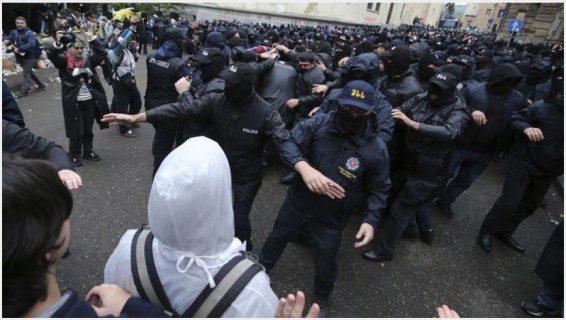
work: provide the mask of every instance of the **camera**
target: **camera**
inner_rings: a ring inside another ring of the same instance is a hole
[[[60,40],[60,41],[63,45],[67,45],[67,44],[75,41],[76,39],[76,37],[74,33],[72,32],[64,32],[62,36]]]

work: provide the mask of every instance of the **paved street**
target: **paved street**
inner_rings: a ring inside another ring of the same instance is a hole
[[[435,317],[437,305],[447,304],[464,317],[526,317],[520,307],[521,300],[535,298],[541,286],[541,280],[532,272],[554,225],[550,220],[559,220],[564,210],[562,198],[553,187],[547,196],[548,210],[539,209],[536,214],[523,223],[516,234],[517,240],[526,246],[527,250],[522,256],[496,240],[491,254],[487,254],[476,245],[475,236],[485,215],[499,194],[503,179],[499,164],[492,164],[484,175],[453,206],[456,216],[450,220],[443,217],[433,210],[433,218],[437,235],[437,241],[431,246],[419,241],[403,240],[393,261],[385,263],[373,263],[363,260],[353,245],[360,217],[352,216],[344,233],[339,261],[340,269],[331,306],[331,317]],[[147,200],[150,188],[152,163],[151,146],[154,131],[151,125],[143,123],[139,129],[133,129],[139,137],[132,139],[121,137],[115,127],[100,131],[95,124],[94,146],[102,161],[94,163],[85,161],[85,165],[77,170],[83,178],[84,187],[73,193],[75,204],[71,220],[72,230],[71,249],[73,254],[60,265],[59,274],[63,288],[72,287],[84,296],[89,288],[102,282],[105,262],[122,235],[128,229],[137,228],[147,221]],[[40,75],[49,85],[46,91],[18,100],[27,125],[34,132],[56,141],[67,150],[68,142],[64,135],[60,83],[48,79],[57,75],[55,69],[41,70]],[[271,275],[273,289],[279,297],[291,291],[304,290],[310,297],[313,275],[313,266],[309,248],[291,243]],[[283,168],[276,167],[266,169],[263,185],[257,197],[251,216],[254,241],[258,252],[271,228],[286,192],[286,187],[277,183]],[[143,97],[146,84],[145,55],[138,64],[138,86]],[[8,79],[9,86],[18,89],[21,73]],[[106,85],[107,97],[111,100],[112,90]]]

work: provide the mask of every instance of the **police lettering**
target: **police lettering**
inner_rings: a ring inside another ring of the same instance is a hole
[[[362,91],[356,89],[352,89],[351,96],[356,97],[361,99],[365,99],[365,93]]]
[[[153,64],[157,65],[164,68],[168,68],[169,67],[169,63],[166,61],[157,60],[155,57],[151,57],[153,58],[150,58],[149,62]]]
[[[246,133],[255,134],[257,135],[258,134],[258,130],[252,129],[244,128],[243,127],[242,132]]]
[[[437,74],[436,77],[437,79],[446,80],[447,78],[445,74]]]
[[[234,73],[236,73],[238,69],[237,68],[237,67],[233,65],[229,67],[228,70]]]

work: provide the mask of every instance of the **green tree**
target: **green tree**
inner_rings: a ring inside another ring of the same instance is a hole
[[[455,7],[455,3],[446,3],[445,5],[447,13],[447,17],[445,18],[452,19],[454,18]]]

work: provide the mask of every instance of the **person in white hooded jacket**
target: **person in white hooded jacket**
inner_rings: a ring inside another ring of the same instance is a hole
[[[174,310],[180,314],[186,311],[206,286],[216,286],[213,278],[220,268],[245,248],[241,241],[234,237],[234,216],[232,206],[231,175],[227,158],[217,143],[205,137],[197,137],[188,140],[168,155],[159,168],[153,181],[148,204],[148,222],[154,236],[153,247],[154,263],[166,294]],[[273,317],[277,309],[278,299],[271,288],[268,275],[261,271],[256,274],[224,313],[223,317],[237,318],[244,317]],[[136,230],[128,230],[122,237],[117,247],[107,262],[104,273],[105,283],[117,284],[136,296],[140,296],[134,283],[131,269],[131,244]],[[188,156],[198,154],[198,157]]]

